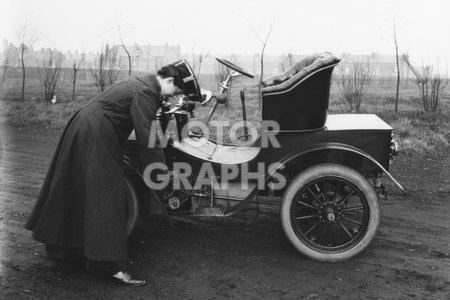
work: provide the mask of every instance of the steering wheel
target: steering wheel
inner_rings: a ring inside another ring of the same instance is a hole
[[[252,78],[254,78],[254,74],[251,73],[236,65],[235,64],[224,59],[218,58],[216,58],[217,61],[229,68],[245,76]]]

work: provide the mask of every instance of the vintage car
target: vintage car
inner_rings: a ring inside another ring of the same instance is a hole
[[[304,58],[282,73],[265,79],[262,83],[262,122],[277,123],[275,132],[270,126],[262,126],[258,138],[246,144],[219,143],[211,139],[201,130],[183,131],[195,106],[190,101],[168,108],[163,108],[159,117],[161,129],[172,136],[164,150],[166,155],[170,177],[169,184],[160,198],[146,184],[145,166],[140,166],[134,137],[130,136],[126,146],[124,160],[127,172],[128,202],[129,211],[128,226],[129,233],[135,224],[139,205],[148,200],[158,204],[163,213],[170,219],[170,215],[215,216],[231,216],[250,203],[265,197],[273,197],[279,206],[282,226],[287,237],[302,254],[319,261],[341,261],[352,257],[366,248],[375,235],[380,220],[379,193],[384,193],[380,178],[384,173],[402,190],[401,186],[388,172],[390,161],[397,152],[397,144],[392,137],[392,128],[374,114],[328,114],[329,97],[332,72],[340,60],[328,52]],[[203,124],[208,123],[217,106],[227,101],[226,93],[233,78],[237,76],[254,77],[251,73],[226,60],[217,58],[231,70],[226,80],[220,84],[219,92],[200,99],[203,103],[214,102]],[[182,174],[187,168],[180,169],[177,164],[183,162],[189,164],[189,174]],[[223,185],[226,175],[234,172],[234,177]],[[202,176],[201,185],[193,184]],[[266,142],[275,136],[276,142]],[[241,93],[243,106],[245,96]]]

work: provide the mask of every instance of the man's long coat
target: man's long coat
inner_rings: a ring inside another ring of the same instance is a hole
[[[152,162],[165,162],[162,150],[158,147],[148,148],[148,140],[151,123],[156,117],[156,113],[160,105],[160,88],[158,80],[153,75],[117,83],[102,93],[73,115],[66,127],[59,142],[34,210],[26,225],[27,229],[34,231],[34,239],[49,245],[61,247],[82,247],[87,258],[95,260],[108,261],[127,259],[126,238],[126,210],[124,172],[122,161],[122,149],[125,141],[134,128],[143,167]]]

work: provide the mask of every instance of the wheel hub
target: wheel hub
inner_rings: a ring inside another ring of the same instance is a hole
[[[339,205],[334,202],[327,201],[319,206],[319,218],[329,223],[334,223],[338,221],[336,220],[339,220],[342,213],[341,213]]]
[[[335,216],[334,213],[331,212],[327,214],[327,219],[331,222],[333,222],[335,220]]]

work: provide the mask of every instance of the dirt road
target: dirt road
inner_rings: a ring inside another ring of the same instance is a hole
[[[60,133],[41,130],[21,131],[3,128],[1,137],[0,208],[0,269],[1,283],[0,294],[2,299],[80,298],[97,299],[219,299],[223,298],[270,299],[380,299],[421,298],[450,299],[450,148],[431,154],[400,155],[390,171],[406,188],[408,195],[404,195],[385,179],[390,198],[381,200],[382,218],[379,231],[374,240],[360,256],[343,263],[332,264],[315,262],[300,255],[285,238],[276,211],[252,212],[226,219],[204,218],[176,218],[174,231],[164,220],[156,218],[143,218],[130,240],[132,250],[132,271],[149,282],[144,288],[125,288],[104,280],[100,274],[88,272],[77,262],[57,263],[47,260],[42,245],[33,241],[30,233],[23,228],[32,208]]]

